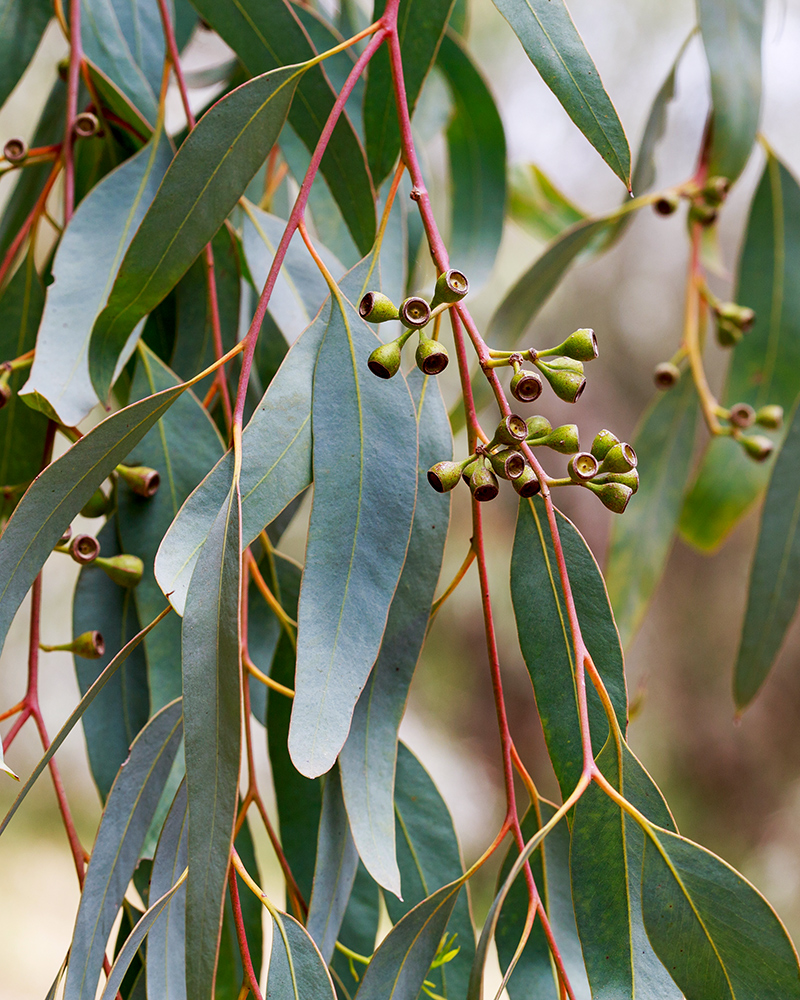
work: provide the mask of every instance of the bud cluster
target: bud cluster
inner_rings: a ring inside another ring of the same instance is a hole
[[[536,400],[542,392],[544,378],[559,398],[567,402],[574,403],[579,399],[585,387],[584,363],[595,359],[598,355],[597,339],[592,329],[578,329],[558,346],[544,350],[529,349],[523,353],[492,351],[489,366],[510,365],[514,372],[510,385],[511,394],[520,402],[531,402]],[[521,367],[525,360],[531,361],[537,370],[532,372]]]
[[[568,465],[569,482],[585,487],[595,494],[608,509],[617,514],[623,513],[632,495],[637,492],[639,484],[636,453],[631,445],[622,441],[610,431],[603,429],[595,436],[589,452],[579,452],[572,457]]]

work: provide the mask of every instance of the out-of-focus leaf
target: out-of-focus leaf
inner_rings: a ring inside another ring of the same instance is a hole
[[[764,0],[698,0],[697,7],[699,24],[711,76],[712,128],[708,168],[711,176],[723,176],[734,182],[745,166],[756,138],[761,101],[762,81],[761,55],[764,12]]]
[[[586,214],[567,198],[537,166],[533,163],[525,165],[516,164],[511,167],[509,182],[509,211],[511,218],[537,239],[548,242],[556,238],[565,230],[587,218]]]
[[[241,551],[240,493],[235,476],[192,574],[183,621],[183,687],[186,716],[185,739],[189,821],[189,873],[186,898],[186,994],[194,1000],[213,1000],[228,866],[237,807],[241,733],[240,701],[239,602]]]
[[[377,884],[367,871],[363,864],[359,863],[350,898],[339,933],[339,942],[347,948],[363,956],[370,956],[374,950],[379,921],[380,892]],[[351,998],[356,991],[361,973],[355,962],[351,967],[350,960],[341,952],[336,949],[330,968],[336,986],[339,1000],[346,1000],[346,996],[339,987],[343,986]],[[354,969],[359,980],[353,975]]]
[[[436,59],[454,0],[400,0],[397,23],[409,114],[413,116],[424,82]],[[388,49],[384,45],[375,55],[370,64],[364,103],[364,120],[368,161],[376,186],[380,186],[391,170],[400,151],[400,130],[395,106]],[[385,0],[376,0],[373,10],[373,20],[380,18],[385,11]]]
[[[235,51],[252,75],[259,74],[292,63],[301,63],[316,54],[289,3],[277,0],[193,0],[195,8]],[[363,255],[368,252],[375,238],[374,194],[363,148],[347,116],[342,115],[336,125],[321,163],[321,171],[339,207],[356,245]],[[314,150],[335,101],[334,93],[321,67],[317,66],[309,70],[297,87],[297,98],[290,111],[290,122],[309,150]]]
[[[800,599],[800,533],[797,528],[800,517],[800,409],[796,409],[769,485],[762,514],[760,531],[750,576],[747,607],[734,676],[734,696],[739,709],[747,706],[760,688],[777,656]]]
[[[687,481],[690,471],[698,408],[693,382],[687,374],[676,388],[657,397],[643,417],[634,439],[640,477],[640,488],[622,517],[615,519],[612,529],[605,579],[623,646],[632,638],[639,626],[664,570],[680,516]]]
[[[64,425],[75,426],[99,401],[89,374],[89,343],[93,324],[104,304],[133,234],[143,218],[170,163],[172,152],[168,139],[162,135],[107,176],[79,205],[60,242],[53,265],[54,282],[48,289],[44,313],[37,341],[37,352],[29,378],[22,391],[31,405],[55,415]],[[122,364],[129,358],[135,344],[122,343]],[[94,278],[91,283],[86,281],[87,267]],[[117,369],[115,356],[111,374]]]
[[[312,508],[303,585],[298,612],[298,658],[289,742],[291,756],[299,771],[313,778],[331,767],[346,740],[353,710],[379,652],[391,601],[405,561],[417,488],[417,426],[414,405],[404,377],[378,381],[365,365],[370,352],[380,343],[349,302],[338,294],[331,303],[331,318],[317,358],[312,399],[314,504]]]
[[[49,0],[3,0],[0,4],[0,107],[4,104],[31,60],[52,14],[52,9]]]
[[[13,372],[9,381],[12,394],[5,406],[0,410],[0,485],[23,484],[34,478],[41,468],[47,425],[46,418],[23,404],[17,395],[25,375],[19,372]],[[33,254],[28,254],[0,296],[0,356],[9,361],[31,350],[34,346],[44,304],[44,291],[35,268]],[[0,506],[0,519],[4,513]]]
[[[118,773],[108,798],[87,871],[73,935],[64,996],[70,1000],[94,1000],[108,937],[139,856],[140,850],[179,746],[183,729],[182,704],[176,701],[167,706],[152,719],[135,740],[127,763]]]
[[[342,781],[353,836],[360,855],[372,877],[391,893],[400,894],[400,874],[396,861],[395,840],[394,785],[398,733],[411,681],[426,633],[431,605],[439,575],[449,520],[450,498],[431,489],[425,473],[436,462],[452,458],[452,441],[449,423],[437,380],[414,369],[407,378],[417,407],[419,431],[418,490],[410,541],[403,570],[391,606],[380,653],[354,711],[350,733],[339,757]]]
[[[320,953],[306,929],[296,920],[287,914],[275,912],[273,916],[272,944],[267,985],[267,997],[276,1000],[336,1000],[330,976]]]
[[[133,652],[82,718],[92,776],[104,802],[120,766],[127,757],[133,740],[148,719],[150,702],[147,679],[147,665],[143,648]],[[89,564],[81,568],[73,599],[72,626],[75,637],[93,629],[101,633],[105,643],[105,654],[97,659],[73,657],[80,690],[83,696],[115,656],[140,631],[132,590],[112,584],[101,569]],[[97,536],[103,557],[115,556],[120,553],[116,518],[107,522]]]
[[[753,328],[734,349],[723,399],[725,405],[742,401],[758,408],[766,404],[778,404],[790,411],[800,390],[800,339],[796,335],[800,322],[800,284],[794,279],[800,262],[800,188],[791,173],[778,159],[770,154],[752,205],[740,261],[736,301],[755,310],[757,317]],[[760,495],[768,481],[774,460],[756,464],[731,437],[712,440],[685,504],[680,527],[683,538],[702,551],[710,551],[717,547],[737,524]],[[785,431],[772,436],[779,443]]]
[[[412,752],[402,743],[398,746],[395,800],[397,850],[402,886],[402,900],[390,894],[384,894],[387,910],[395,925],[414,907],[443,885],[454,882],[464,873],[458,842],[448,809],[430,776]],[[434,992],[456,1000],[466,994],[474,952],[474,935],[465,891],[456,899],[447,926],[448,935],[456,934],[453,946],[460,949],[455,957],[430,973],[428,977],[435,984]]]
[[[508,21],[534,65],[573,121],[624,184],[630,189],[631,162],[629,146],[617,114],[604,88],[598,72],[562,0],[495,0],[496,7]]]
[[[218,102],[203,116],[178,151],[154,199],[128,247],[105,306],[95,322],[89,350],[89,365],[93,383],[101,399],[107,397],[121,352],[136,324],[166,296],[217,232],[278,138],[304,67],[288,66],[248,81]]]
[[[342,793],[339,769],[335,766],[325,778],[317,846],[317,856],[313,887],[306,928],[319,949],[326,964],[330,962],[353,885],[358,865],[358,855],[351,834]]]
[[[145,567],[144,575],[133,593],[140,621],[149,621],[163,609],[165,600],[152,571],[153,561],[164,534],[184,502],[203,477],[223,453],[224,447],[216,427],[192,391],[186,391],[130,453],[128,464],[145,466],[156,470],[160,477],[160,487],[153,497],[146,498],[136,494],[120,477],[117,484],[118,521],[121,541],[125,551],[141,557]],[[177,616],[170,616],[168,621],[145,641],[152,709],[156,709],[181,693],[181,627]],[[140,344],[135,375],[131,387],[130,398],[132,402],[177,385],[179,379],[144,345]]]
[[[450,31],[443,36],[437,62],[448,80],[454,105],[454,112],[447,129],[447,134],[451,187],[451,226],[449,252],[458,267],[469,277],[471,290],[476,290],[487,278],[493,266],[502,236],[506,195],[506,144],[502,121],[488,85],[456,35]]]
[[[565,799],[574,789],[582,771],[582,752],[574,676],[573,649],[564,599],[544,504],[540,497],[520,504],[511,565],[511,591],[521,649],[533,683],[538,708],[551,760]],[[591,552],[575,526],[557,511],[557,523],[584,642],[607,688],[623,731],[627,723],[627,702],[622,650],[602,576]],[[595,754],[601,749],[608,733],[608,725],[602,705],[592,685],[588,685],[589,714]]]
[[[729,865],[705,849],[673,833],[655,828],[645,842],[642,876],[642,908],[647,934],[655,951],[687,1000],[793,1000],[800,995],[800,973],[796,951],[782,923],[761,894]]]

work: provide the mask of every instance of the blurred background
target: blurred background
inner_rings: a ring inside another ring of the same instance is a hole
[[[738,867],[770,900],[796,939],[800,938],[800,698],[800,631],[794,626],[775,669],[754,703],[737,723],[730,688],[758,516],[751,515],[712,558],[677,543],[644,625],[626,653],[629,696],[636,710],[629,731],[631,745],[666,795],[680,830]],[[666,220],[643,210],[611,253],[574,268],[541,312],[534,329],[537,345],[556,344],[578,326],[595,328],[601,355],[588,371],[588,386],[576,410],[548,395],[542,410],[553,423],[578,422],[585,441],[605,426],[629,440],[652,393],[653,365],[672,356],[680,338],[687,246],[682,212]],[[401,734],[430,770],[452,811],[467,862],[472,861],[491,840],[504,814],[499,747],[474,567],[439,615],[420,660]],[[44,775],[0,842],[0,998],[24,1000],[44,997],[70,941],[78,897],[77,885],[48,777]],[[560,109],[490,0],[471,0],[470,46],[491,84],[503,114],[511,163],[535,163],[584,211],[607,212],[623,198],[622,186]],[[692,0],[571,0],[569,6],[636,151],[652,99],[696,20]],[[516,511],[515,494],[503,491],[485,511],[504,681],[514,737],[528,767],[544,794],[556,795],[525,667],[518,647],[507,582]],[[768,1],[764,48],[763,133],[789,168],[800,175],[800,131],[796,128],[800,87],[800,0]],[[657,154],[659,187],[678,183],[692,174],[707,109],[707,72],[697,38],[680,65],[676,99],[670,107],[667,132]],[[58,31],[51,29],[22,84],[0,116],[0,139],[31,132],[64,46]],[[509,222],[491,280],[470,303],[478,322],[486,322],[507,289],[544,248]],[[73,732],[57,757],[83,841],[91,845],[99,813],[80,730]],[[730,287],[747,209],[764,160],[757,152],[721,212],[721,250],[728,273],[714,282],[720,294]],[[43,642],[57,643],[70,634],[71,598],[78,566],[56,556],[45,571]],[[79,698],[70,655],[55,653],[43,657],[41,691],[50,734],[55,733]],[[584,491],[564,490],[556,500],[583,532],[602,567],[612,515]],[[23,695],[28,614],[23,605],[0,660],[0,712]],[[452,578],[466,554],[471,531],[467,490],[456,490],[441,589]],[[8,763],[24,777],[41,754],[32,729],[26,726],[9,753]],[[474,881],[474,916],[483,921],[498,868],[487,866]],[[268,847],[258,844],[264,884],[275,900],[283,896]],[[302,560],[304,516],[302,510],[280,547]],[[434,143],[429,152],[434,195],[443,185],[442,152]],[[725,374],[723,353],[711,348],[707,360],[715,387]],[[5,813],[19,787],[0,775],[0,812]],[[455,395],[455,381],[445,382],[445,392]]]

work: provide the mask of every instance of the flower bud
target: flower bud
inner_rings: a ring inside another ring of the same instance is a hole
[[[401,360],[401,340],[395,340],[374,349],[369,356],[367,364],[371,372],[380,378],[388,379],[396,375],[400,368]]]
[[[543,385],[541,377],[536,372],[520,369],[513,376],[510,383],[510,389],[511,393],[518,401],[525,402],[531,402],[536,400],[542,392]]]
[[[419,329],[425,326],[430,320],[431,308],[426,300],[418,296],[412,296],[405,299],[401,304],[399,308],[399,317],[404,326],[414,329]]]
[[[569,477],[573,482],[579,483],[583,483],[594,477],[598,472],[598,464],[597,460],[591,453],[585,452],[579,452],[569,459],[567,470]]]
[[[76,637],[72,642],[56,645],[50,645],[40,644],[40,648],[46,652],[57,651],[64,651],[71,652],[77,656],[88,659],[99,659],[105,654],[105,644],[102,634],[98,631],[87,631]]]
[[[454,488],[458,483],[466,464],[449,461],[441,461],[430,468],[427,473],[427,479],[430,484],[437,492],[442,493],[448,492]]]
[[[632,493],[637,493],[639,486],[639,471],[635,468],[623,473],[602,473],[593,478],[592,483],[599,485],[603,485],[607,483],[619,483],[631,489]]]
[[[598,485],[592,482],[583,484],[592,491],[601,501],[605,507],[615,513],[620,514],[624,512],[633,493],[631,488],[617,482],[611,482]]]
[[[667,390],[676,385],[679,380],[681,375],[680,370],[677,366],[670,362],[662,362],[655,367],[653,375],[654,381],[657,388],[661,390]]]
[[[160,483],[160,476],[157,470],[143,466],[137,466],[131,467],[121,464],[116,467],[117,473],[127,484],[133,492],[145,498],[152,498],[158,490]]]
[[[763,435],[743,436],[737,439],[750,457],[757,461],[764,461],[770,457],[775,447],[774,443]]]
[[[96,561],[99,555],[100,549],[100,544],[94,536],[85,533],[74,536],[69,547],[69,553],[73,560],[83,565]]]
[[[425,375],[438,375],[447,367],[449,359],[446,347],[438,341],[421,334],[415,357],[417,366]]]
[[[73,122],[73,133],[76,138],[91,138],[99,132],[100,128],[99,120],[96,115],[90,112],[82,112],[76,116]]]
[[[625,473],[636,467],[638,460],[635,451],[631,445],[625,442],[619,442],[610,448],[603,458],[598,471],[604,473]]]
[[[3,151],[3,156],[7,162],[14,164],[22,163],[27,157],[28,153],[28,144],[22,137],[12,137],[4,144]]]
[[[527,440],[529,443],[542,444],[541,439],[545,438],[551,433],[552,429],[550,422],[544,416],[535,415],[527,418]]]
[[[743,429],[749,427],[755,422],[756,416],[755,410],[748,403],[738,403],[731,406],[729,412],[729,421],[731,425]]]
[[[774,404],[769,404],[762,407],[756,412],[755,421],[757,424],[768,429],[776,430],[782,427],[784,419],[784,410],[780,405]]]
[[[470,489],[475,500],[481,502],[485,502],[493,500],[498,494],[499,490],[497,479],[493,472],[481,463],[475,470],[470,478],[469,483]]]
[[[673,192],[667,192],[656,200],[653,205],[654,211],[658,214],[664,216],[668,216],[674,213],[679,208],[680,202],[678,195]]]
[[[597,339],[593,329],[578,329],[572,334],[559,346],[539,353],[539,356],[562,356],[576,361],[587,362],[595,359],[598,355]]]
[[[135,587],[141,580],[144,570],[144,564],[139,557],[129,554],[123,554],[107,558],[99,557],[95,560],[95,564],[106,572],[109,577],[118,585],[128,588]]]
[[[586,386],[586,380],[583,374],[583,367],[582,362],[564,357],[555,357],[547,362],[537,360],[537,366],[549,383],[556,395],[561,399],[570,403],[577,402]]]
[[[488,456],[494,472],[503,479],[513,480],[519,477],[522,473],[526,465],[526,461],[522,453],[512,448],[502,448],[502,449]]]
[[[490,444],[490,447],[500,444],[515,446],[525,439],[528,433],[528,426],[525,420],[521,417],[514,414],[510,414],[503,418],[497,426],[493,440]]]
[[[619,438],[607,429],[602,429],[594,438],[590,449],[591,453],[598,461],[602,461],[613,446],[619,443]]]
[[[430,305],[432,309],[442,303],[452,304],[458,302],[466,296],[469,290],[469,281],[463,273],[455,269],[450,269],[439,276],[436,282],[434,295]]]
[[[512,484],[516,492],[523,498],[527,499],[532,497],[540,492],[541,487],[537,477],[532,467],[526,464],[525,468],[520,476],[512,480]]]
[[[109,507],[109,498],[99,487],[82,508],[80,512],[82,516],[89,518],[95,518],[105,515]]]
[[[537,445],[545,446],[561,454],[570,455],[580,450],[578,426],[574,424],[569,424],[556,427],[545,437],[537,441]]]
[[[369,291],[363,296],[359,304],[358,311],[361,318],[370,323],[380,323],[399,319],[399,310],[387,296],[380,292]]]

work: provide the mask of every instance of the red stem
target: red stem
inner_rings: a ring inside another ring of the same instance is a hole
[[[67,80],[67,93],[65,123],[65,135],[63,145],[64,179],[64,226],[66,227],[74,211],[75,184],[74,169],[74,143],[73,126],[77,111],[80,70],[82,60],[81,25],[81,0],[70,0],[70,56]]]
[[[232,863],[229,867],[229,887],[238,943],[246,978],[247,978],[256,1000],[263,1000],[258,981],[253,965],[245,930],[235,870]]]
[[[15,259],[18,252],[29,232],[42,213],[51,190],[60,170],[60,163],[55,163],[40,195],[8,249],[0,267],[0,286],[2,284]]]

